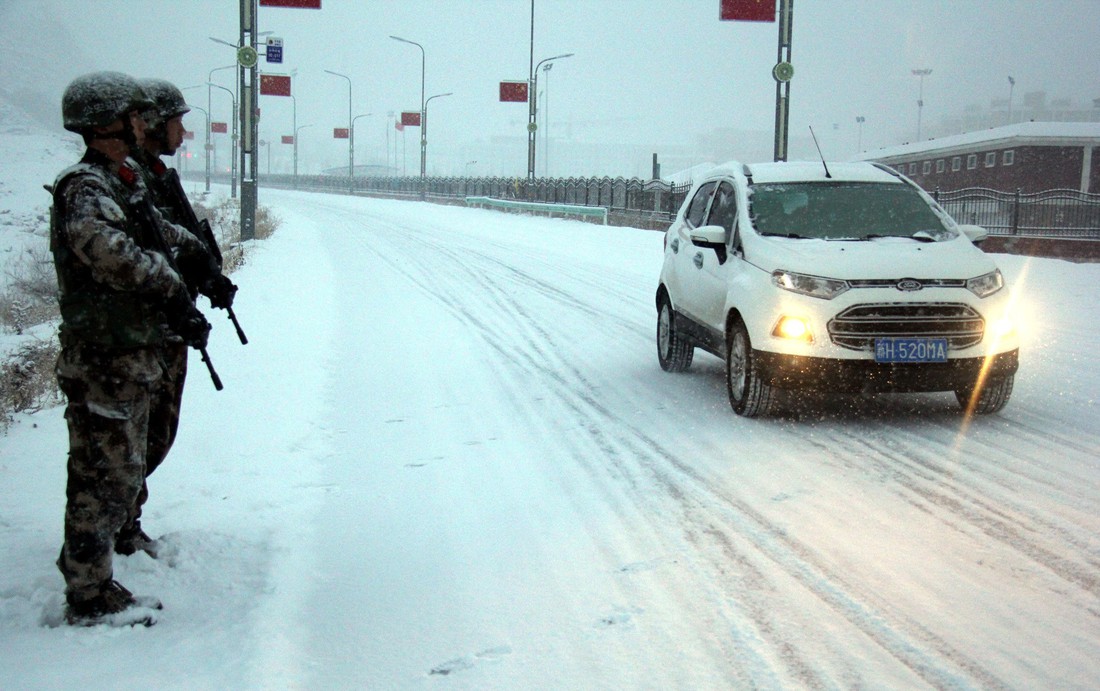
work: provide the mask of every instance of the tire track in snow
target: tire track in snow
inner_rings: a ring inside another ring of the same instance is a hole
[[[966,525],[978,529],[987,536],[1023,554],[1036,563],[1094,596],[1100,596],[1100,574],[1090,571],[1087,565],[1081,565],[1057,554],[1027,537],[1026,533],[1039,534],[1037,526],[1023,523],[1020,511],[1008,512],[963,487],[946,472],[931,453],[916,446],[908,447],[902,452],[884,450],[857,436],[847,436],[840,442],[862,448],[879,470],[892,474],[894,480],[907,490],[931,504],[961,519]],[[1046,532],[1057,532],[1076,549],[1087,550],[1088,544],[1060,531],[1056,526],[1025,513],[1032,522],[1042,525]]]
[[[718,515],[736,527],[735,533],[750,540],[756,550],[909,669],[934,686],[967,686],[967,678],[990,688],[1005,686],[998,678],[919,623],[896,613],[892,622],[882,608],[874,606],[874,598],[819,561],[807,547],[788,536],[749,505],[715,489],[705,477],[655,439],[616,414],[587,392],[591,385],[584,373],[561,354],[567,350],[555,340],[552,330],[538,321],[514,294],[502,287],[490,271],[474,271],[472,265],[479,260],[486,269],[485,257],[474,251],[462,252],[462,261],[448,248],[449,266],[471,263],[463,269],[474,273],[483,293],[467,293],[468,283],[460,281],[453,292],[422,277],[440,277],[439,265],[432,265],[421,236],[418,241],[421,278],[402,266],[395,267],[454,311],[455,315],[481,331],[486,342],[522,374],[535,373],[541,381],[553,383],[559,403],[574,411],[578,420],[597,419],[585,430],[606,458],[612,461],[623,477],[636,476],[639,469],[660,486],[667,497],[675,501],[693,523],[695,536],[704,535],[718,542],[729,559],[744,563],[745,556],[729,549],[733,542],[717,538],[725,533],[714,525],[716,516],[698,515],[697,497],[708,497],[712,506],[722,507]],[[821,683],[808,663],[767,628],[762,604],[753,608],[753,617],[794,678],[813,686]],[[496,319],[491,326],[478,316],[485,308],[478,300],[489,296],[501,311],[493,317],[508,317],[516,333],[527,332],[529,336],[504,344],[498,341],[503,334]],[[579,309],[576,300],[556,288],[540,292],[572,309]],[[645,502],[645,483],[634,482],[633,493]],[[744,595],[742,591],[725,593],[733,602]],[[720,572],[730,564],[716,562],[711,566]],[[588,315],[605,316],[597,309],[585,308]],[[504,266],[502,262],[490,258],[489,265]],[[612,437],[607,434],[609,429],[621,430]],[[631,460],[641,467],[628,467]],[[575,455],[584,462],[584,452]],[[590,475],[595,471],[587,460]]]

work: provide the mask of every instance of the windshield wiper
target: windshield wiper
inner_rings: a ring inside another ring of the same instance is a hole
[[[814,239],[812,238],[794,233],[765,232],[766,233],[760,233],[761,236],[768,237],[779,237],[793,239]]]
[[[935,238],[927,234],[927,231],[919,231],[911,236],[898,235],[876,234],[869,234],[853,239],[860,240],[869,240],[885,238],[905,238],[915,240],[919,242],[936,242]]]

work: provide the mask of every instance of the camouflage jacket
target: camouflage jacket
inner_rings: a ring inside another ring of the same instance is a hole
[[[117,167],[103,155],[89,148],[80,163],[62,172],[53,187],[54,200],[51,219],[51,246],[58,278],[62,344],[65,348],[78,345],[106,352],[160,345],[168,337],[164,313],[165,304],[187,290],[183,282],[164,255],[156,250],[149,223],[155,223],[167,244],[189,253],[205,252],[205,247],[192,234],[168,222],[154,209],[144,217],[151,219],[143,223],[140,210],[147,202],[148,191],[131,164]]]
[[[184,227],[184,221],[171,201],[164,176],[169,171],[167,167],[159,157],[153,155],[143,148],[139,147],[134,147],[131,152],[131,159],[137,163],[136,170],[140,175],[145,186],[150,192],[152,200],[162,214],[169,222]]]
[[[152,201],[166,219],[192,235],[183,211],[178,207],[178,203],[190,204],[185,196],[181,202],[176,201],[176,192],[168,179],[169,169],[161,159],[140,147],[134,147],[131,152],[131,158],[136,164],[135,168],[141,177],[145,186],[150,192]],[[191,293],[196,294],[208,279],[220,271],[220,259],[215,258],[209,250],[200,255],[183,253],[175,246],[174,256],[176,267],[181,273]],[[206,248],[206,243],[196,235],[202,246]]]

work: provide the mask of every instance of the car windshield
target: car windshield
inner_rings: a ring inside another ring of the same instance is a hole
[[[955,233],[947,229],[942,219],[917,191],[905,184],[857,182],[814,182],[810,183],[773,183],[757,184],[752,187],[750,207],[754,226],[760,234],[795,238],[837,240],[868,240],[883,237],[905,237],[923,241],[933,241],[955,237]]]

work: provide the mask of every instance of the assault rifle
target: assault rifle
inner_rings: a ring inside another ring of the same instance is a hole
[[[199,220],[185,194],[177,171],[172,167],[162,177],[169,199],[177,215],[183,222],[184,227],[205,243],[217,262],[219,269],[223,264],[223,258],[218,244],[208,220]],[[242,344],[247,344],[248,340],[236,317],[232,307],[226,307],[228,316],[235,328],[239,339]]]
[[[154,206],[147,192],[141,195],[138,203],[132,205],[140,216],[143,225],[155,249],[163,254],[170,267],[182,276],[178,265],[170,248],[165,240],[158,224],[157,213],[154,213]],[[216,390],[221,391],[224,387],[215,369],[205,347],[198,348],[202,360],[206,366]]]

